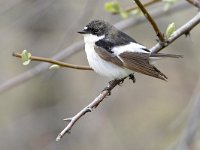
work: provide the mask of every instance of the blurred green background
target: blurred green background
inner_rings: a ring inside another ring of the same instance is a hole
[[[200,27],[199,25],[191,31],[191,36],[186,38],[183,36],[168,47],[163,50],[163,52],[183,55],[184,59],[168,59],[160,61],[156,65],[160,70],[168,76],[169,80],[166,82],[136,73],[136,83],[126,80],[121,87],[117,87],[112,91],[112,95],[105,100],[95,111],[86,115],[74,126],[70,135],[66,135],[59,143],[55,141],[57,134],[65,127],[66,123],[61,120],[64,118],[71,117],[93,100],[101,91],[105,86],[109,80],[90,71],[82,71],[62,68],[57,70],[50,70],[43,73],[22,84],[0,94],[0,150],[74,150],[78,149],[97,150],[109,150],[113,149],[124,150],[167,150],[177,144],[186,126],[187,117],[189,116],[191,99],[198,81],[200,70],[200,53],[199,49],[200,45]],[[0,0],[0,69],[1,67],[0,83],[3,83],[39,64],[38,62],[33,62],[28,66],[22,66],[20,59],[12,57],[12,51],[20,52],[25,49],[37,56],[50,57],[74,43],[84,38],[76,32],[81,29],[92,19],[101,19],[106,20],[113,24],[123,20],[120,16],[114,16],[104,11],[104,3],[109,0],[11,0]],[[197,9],[188,4],[190,7],[186,9],[165,15],[156,19],[160,29],[164,32],[168,24],[175,22],[177,28],[184,24],[189,20],[197,13]],[[141,24],[130,27],[124,31],[137,40],[150,48],[156,44],[156,37],[154,31],[147,21]],[[81,51],[63,61],[76,64],[83,64],[87,65],[87,62],[84,50]],[[194,149],[200,148],[199,137],[197,133],[192,145]],[[124,1],[120,0],[123,9],[132,6],[132,1],[128,0]],[[151,10],[162,8],[164,4],[157,4],[147,9]],[[186,3],[186,1],[179,1],[175,4],[182,3]]]

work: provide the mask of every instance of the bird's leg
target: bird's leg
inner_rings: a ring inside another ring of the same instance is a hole
[[[120,81],[118,84],[120,87],[123,83],[125,78],[121,78],[123,79],[116,79]]]
[[[130,74],[129,77],[129,79],[133,81],[134,84],[136,81],[134,74]]]

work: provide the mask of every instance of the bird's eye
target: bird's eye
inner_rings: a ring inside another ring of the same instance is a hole
[[[98,29],[94,28],[91,30],[95,33],[99,32],[98,31]]]

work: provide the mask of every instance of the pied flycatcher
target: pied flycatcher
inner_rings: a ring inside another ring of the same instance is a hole
[[[165,57],[178,58],[182,56],[178,55],[170,54],[156,53],[152,53],[149,49],[137,42],[132,38],[123,32],[117,29],[113,26],[106,22],[101,20],[93,20],[87,25],[82,29],[84,30],[77,32],[84,35],[85,50],[90,67],[96,72],[101,75],[106,76],[112,79],[120,79],[129,76],[134,80],[133,72],[136,72],[164,80],[168,78],[152,64],[152,61],[156,59]]]

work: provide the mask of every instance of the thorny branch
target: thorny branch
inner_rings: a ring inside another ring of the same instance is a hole
[[[109,83],[109,84],[105,89],[107,90],[103,90],[90,104],[81,110],[81,111],[71,118],[64,119],[64,121],[69,121],[68,125],[67,125],[61,133],[57,136],[56,141],[58,141],[67,133],[69,133],[74,124],[84,115],[88,112],[90,112],[95,108],[103,101],[106,96],[110,94],[111,90],[116,86],[122,82],[126,78],[124,78],[120,80],[115,80]]]
[[[101,92],[89,105],[84,108],[78,113],[73,117],[65,120],[69,121],[68,125],[64,128],[64,130],[60,133],[56,139],[56,141],[58,141],[67,133],[69,133],[74,124],[84,115],[88,112],[89,112],[94,108],[96,108],[99,104],[99,103],[103,101],[103,100],[111,91],[115,86],[121,83],[124,79],[120,79],[122,80],[116,80],[107,86],[107,88],[108,90]],[[200,13],[199,13],[195,16],[189,21],[173,33],[171,37],[168,40],[166,45],[161,44],[159,43],[154,46],[151,50],[152,53],[156,53],[163,49],[165,47],[166,47],[176,40],[179,37],[191,31],[196,25],[200,23]]]
[[[142,11],[144,15],[150,23],[151,24],[153,28],[161,43],[164,43],[165,41],[165,39],[163,35],[157,25],[153,18],[151,16],[143,5],[140,1],[141,0],[134,0],[135,2],[141,10]]]

